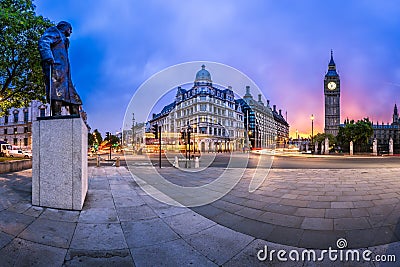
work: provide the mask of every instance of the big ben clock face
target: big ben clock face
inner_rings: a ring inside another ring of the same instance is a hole
[[[329,82],[327,86],[329,90],[335,90],[336,88],[336,83],[334,82]]]

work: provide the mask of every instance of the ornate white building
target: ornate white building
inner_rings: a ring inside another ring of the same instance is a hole
[[[179,150],[185,142],[181,137],[183,132],[187,132],[190,128],[191,136],[191,150],[206,152],[217,152],[242,150],[244,145],[244,118],[241,106],[235,101],[233,91],[231,87],[224,88],[219,86],[213,85],[210,74],[203,65],[201,70],[197,72],[193,86],[187,89],[178,86],[174,102],[164,107],[162,111],[157,114],[153,114],[153,118],[149,122],[151,127],[156,124],[161,126],[162,138],[162,143],[166,149]]]

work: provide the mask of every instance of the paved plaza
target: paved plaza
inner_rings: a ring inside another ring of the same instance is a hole
[[[347,248],[363,251],[368,248],[375,254],[394,254],[400,261],[400,189],[399,168],[373,169],[272,169],[261,187],[251,194],[248,189],[253,170],[246,170],[243,177],[231,192],[213,203],[198,207],[187,208],[168,205],[154,199],[142,190],[125,167],[89,167],[89,189],[83,211],[69,211],[31,206],[31,170],[1,175],[0,200],[0,266],[226,266],[399,266],[394,263],[379,264],[375,262],[332,262],[325,258],[323,262],[280,262],[275,258],[271,261],[259,262],[257,252],[267,246],[271,250],[295,250],[301,252],[304,248],[320,250],[336,247],[336,242],[340,237],[347,240]],[[221,168],[211,168],[191,174],[170,167],[157,170],[171,182],[185,186],[196,186],[210,182],[214,176],[222,172]],[[136,166],[138,176],[149,171],[151,166]]]

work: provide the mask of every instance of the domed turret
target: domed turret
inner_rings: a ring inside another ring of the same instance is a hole
[[[201,66],[202,68],[201,70],[197,72],[195,80],[195,83],[200,82],[205,82],[210,83],[212,82],[210,73],[205,69],[205,65],[204,64]]]

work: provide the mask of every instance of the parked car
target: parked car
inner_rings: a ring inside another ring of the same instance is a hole
[[[29,158],[33,157],[32,156],[32,153],[20,150],[10,150],[9,152],[9,156],[12,157]]]

